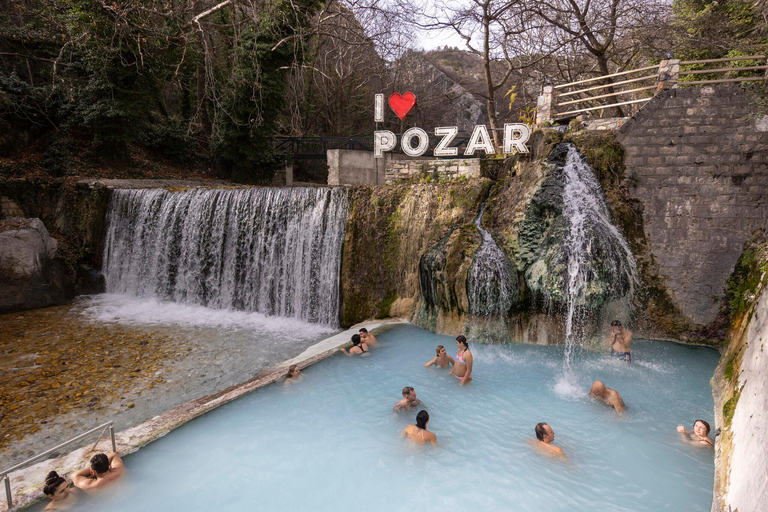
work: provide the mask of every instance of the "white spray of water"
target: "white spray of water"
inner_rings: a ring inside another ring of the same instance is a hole
[[[627,297],[631,298],[637,283],[636,261],[620,231],[612,224],[609,210],[604,199],[601,186],[587,162],[574,146],[569,146],[564,169],[563,214],[569,221],[569,229],[563,246],[567,273],[564,300],[566,309],[565,322],[565,373],[562,383],[562,394],[570,394],[573,390],[569,375],[574,349],[583,342],[579,311],[586,303],[587,292],[591,280],[596,279],[592,263],[596,252],[600,253],[600,263],[606,274],[600,278],[608,280],[609,285],[617,286],[621,281],[629,284]]]
[[[254,312],[328,325],[337,325],[339,316],[339,276],[341,253],[348,207],[344,190],[324,188],[244,188],[240,189],[198,189],[176,192],[159,189],[114,191],[110,203],[103,266],[108,292],[225,310]]]

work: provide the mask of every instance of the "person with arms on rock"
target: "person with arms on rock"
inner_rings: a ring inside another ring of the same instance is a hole
[[[566,458],[565,454],[561,448],[552,444],[555,437],[553,429],[546,423],[538,423],[535,427],[536,440],[530,439],[531,444],[540,451],[551,456],[558,456]]]
[[[403,399],[397,402],[393,408],[394,412],[400,412],[404,411],[409,410],[416,407],[422,407],[423,405],[416,395],[414,388],[409,386],[403,387],[402,393]]]
[[[447,368],[450,364],[452,367],[455,363],[454,360],[451,356],[447,355],[447,352],[443,345],[438,345],[436,349],[436,356],[423,366],[428,367],[435,365],[439,368]]]
[[[693,432],[689,431],[682,425],[677,427],[677,431],[681,434],[683,439],[688,443],[700,446],[710,447],[714,447],[714,443],[709,435],[711,429],[709,424],[705,420],[697,419],[693,425]]]
[[[426,410],[420,410],[416,417],[416,425],[409,425],[401,432],[401,436],[406,436],[413,441],[420,444],[430,443],[435,446],[438,446],[435,434],[427,430],[427,425],[429,421],[429,415]]]
[[[100,453],[92,457],[90,461],[90,466],[75,473],[72,479],[75,486],[86,491],[91,491],[102,487],[116,480],[121,477],[124,471],[124,466],[121,458],[114,452],[109,452],[109,454]]]
[[[633,334],[630,330],[623,327],[620,321],[614,320],[611,324],[611,334],[610,338],[611,354],[614,358],[631,363],[631,357],[630,353]]]
[[[44,510],[47,511],[59,511],[68,510],[74,506],[78,501],[77,493],[70,490],[68,482],[55,471],[50,471],[46,477],[43,491],[51,500]]]
[[[367,344],[361,340],[360,334],[354,334],[351,339],[353,346],[348,349],[347,351],[344,347],[340,350],[348,356],[357,355],[363,355],[369,352],[369,348]]]
[[[468,343],[466,339],[462,334],[456,337],[456,343],[458,350],[451,373],[460,381],[459,384],[462,385],[468,384],[472,380],[473,356],[468,347]]]
[[[601,401],[615,409],[618,414],[623,414],[624,412],[625,405],[621,396],[616,390],[608,387],[600,381],[595,381],[592,385],[589,396]]]

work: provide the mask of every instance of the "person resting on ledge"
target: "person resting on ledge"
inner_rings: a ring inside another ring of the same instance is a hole
[[[403,399],[397,402],[393,408],[394,412],[400,412],[408,410],[417,407],[422,407],[423,405],[421,401],[417,397],[414,388],[409,386],[403,387],[402,393]]]
[[[430,443],[435,446],[438,446],[437,440],[435,435],[427,430],[427,425],[429,421],[429,415],[426,410],[420,410],[416,417],[416,425],[409,425],[401,432],[401,436],[406,436],[413,441],[420,444]]]
[[[300,371],[298,365],[294,364],[289,366],[284,385],[288,385],[300,382],[303,380],[303,376]]]
[[[714,443],[709,436],[710,430],[710,426],[705,420],[697,419],[693,425],[693,431],[687,431],[683,425],[677,427],[677,431],[681,434],[683,440],[691,444],[708,447],[714,447]]]
[[[379,344],[376,337],[365,328],[359,328],[359,334],[361,338],[361,341],[372,347]]]
[[[622,327],[621,321],[615,320],[611,324],[612,328],[610,337],[611,353],[612,357],[631,363],[631,354],[630,354],[633,335],[631,331]]]
[[[369,348],[367,344],[361,340],[360,334],[354,334],[351,339],[353,346],[348,349],[343,348],[340,350],[348,356],[357,355],[361,355],[365,354],[369,352]]]
[[[75,473],[72,479],[75,486],[86,491],[91,491],[104,486],[120,478],[124,471],[124,466],[120,457],[114,452],[109,452],[109,454],[100,453],[92,457],[90,461],[90,467],[82,469]]]
[[[615,390],[606,386],[600,381],[595,381],[592,385],[589,396],[601,401],[615,409],[618,414],[623,414],[625,405],[619,393]]]
[[[44,510],[47,511],[59,511],[68,510],[78,503],[78,494],[70,490],[68,482],[55,471],[50,471],[45,480],[45,485],[43,489],[44,494],[48,496],[51,500]]]
[[[538,423],[535,427],[535,433],[537,440],[530,439],[529,442],[538,450],[550,456],[559,456],[565,458],[567,458],[561,448],[553,445],[552,443],[555,437],[553,429],[547,423]]]
[[[459,384],[462,385],[468,384],[472,380],[473,356],[468,347],[468,343],[466,339],[462,334],[456,337],[456,343],[458,350],[451,373],[460,381]]]
[[[450,364],[451,366],[455,364],[454,360],[451,356],[447,355],[447,352],[443,345],[438,345],[436,348],[436,357],[435,357],[423,366],[428,367],[435,365],[439,368],[447,368]]]

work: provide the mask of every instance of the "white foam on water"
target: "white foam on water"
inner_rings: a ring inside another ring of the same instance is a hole
[[[86,318],[95,322],[113,322],[124,325],[174,325],[184,327],[202,327],[231,330],[250,331],[273,335],[288,336],[292,339],[310,339],[338,331],[330,326],[305,322],[292,318],[269,316],[260,313],[222,309],[216,309],[199,306],[117,294],[103,294],[80,298],[78,310]]]
[[[571,400],[576,400],[583,399],[588,394],[587,390],[581,388],[578,383],[576,376],[569,372],[565,372],[554,386],[555,393],[562,398],[565,398]]]

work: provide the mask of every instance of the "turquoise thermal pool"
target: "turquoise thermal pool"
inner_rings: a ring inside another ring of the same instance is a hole
[[[609,511],[710,511],[714,470],[713,451],[684,444],[674,428],[680,423],[689,427],[697,417],[712,423],[713,402],[709,382],[719,357],[715,350],[639,339],[633,347],[633,363],[628,365],[601,354],[577,352],[571,378],[563,381],[563,346],[469,344],[475,356],[474,382],[462,388],[446,369],[424,368],[438,344],[445,345],[451,355],[456,355],[454,339],[404,325],[380,335],[381,347],[365,358],[337,355],[305,370],[302,383],[270,385],[185,425],[126,458],[127,476],[103,495],[88,498],[80,510],[146,511],[275,510],[381,511],[412,510]],[[413,386],[430,413],[429,431],[436,433],[440,447],[414,445],[398,435],[415,418],[416,411],[396,415],[391,410],[406,385]],[[533,450],[528,441],[537,422],[549,422],[570,462],[548,458]],[[621,419],[611,409],[586,397],[591,383],[596,378],[622,393],[628,413]]]

